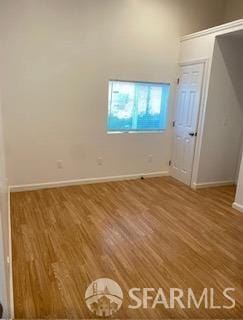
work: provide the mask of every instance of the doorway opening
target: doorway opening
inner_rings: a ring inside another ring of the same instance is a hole
[[[202,126],[198,128],[198,121],[202,115],[199,111],[200,106],[203,102],[198,99],[202,96],[203,84],[203,75],[202,82],[199,81],[193,96],[191,92],[193,91],[189,84],[184,85],[184,74],[189,74],[188,79],[192,79],[193,68],[199,68],[198,64],[181,67],[181,83],[178,90],[178,96],[176,110],[176,121],[174,139],[172,169],[172,176],[195,189],[204,187],[230,185],[237,184],[243,148],[243,92],[242,88],[243,78],[243,64],[242,60],[243,48],[243,31],[217,36],[215,42],[211,70],[209,78],[209,83],[204,83],[208,88],[205,113]],[[188,115],[192,115],[189,119],[194,121],[191,127],[187,123]],[[195,144],[198,149],[194,158]],[[190,111],[193,105],[196,112]],[[200,146],[198,139],[200,135]],[[190,133],[193,137],[189,137]]]

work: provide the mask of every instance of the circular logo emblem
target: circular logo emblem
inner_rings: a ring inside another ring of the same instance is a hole
[[[87,289],[85,295],[85,299],[87,306],[91,312],[95,313],[98,317],[107,317],[111,315],[119,310],[122,304],[123,297],[123,293],[119,285],[114,281],[110,279],[106,278],[100,278],[91,283]]]

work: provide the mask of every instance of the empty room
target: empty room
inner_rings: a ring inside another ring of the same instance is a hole
[[[0,0],[0,318],[13,319],[241,319],[243,315],[243,47],[243,0]]]

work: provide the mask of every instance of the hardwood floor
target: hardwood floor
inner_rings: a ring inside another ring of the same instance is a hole
[[[234,187],[222,187],[194,191],[169,177],[141,180],[106,183],[18,193],[11,194],[14,293],[16,318],[75,318],[88,319],[96,317],[87,308],[84,297],[86,289],[93,280],[104,277],[112,279],[121,286],[124,296],[123,305],[115,316],[121,319],[208,318],[222,319],[243,317],[243,215],[231,208],[235,191]],[[215,304],[229,304],[222,295],[224,288],[230,287],[235,288],[236,305],[234,309],[179,308],[167,309],[161,305],[153,309],[128,309],[128,304],[132,303],[128,295],[128,289],[133,288],[163,288],[167,295],[172,287],[184,289],[191,288],[199,298],[204,288],[215,288]]]

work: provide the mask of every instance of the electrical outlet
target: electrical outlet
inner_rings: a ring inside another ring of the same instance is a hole
[[[63,160],[57,160],[57,167],[58,169],[62,169],[63,167]]]
[[[153,157],[151,153],[149,156],[148,154],[148,163],[152,163],[153,161]]]
[[[102,166],[103,164],[103,159],[104,158],[101,157],[97,158],[97,164],[98,166]]]

